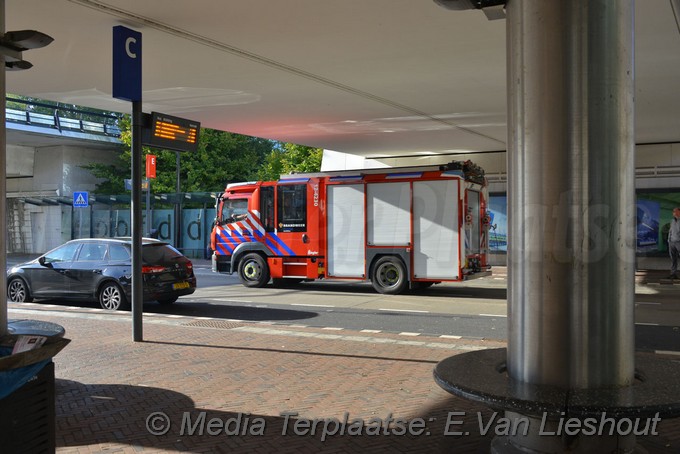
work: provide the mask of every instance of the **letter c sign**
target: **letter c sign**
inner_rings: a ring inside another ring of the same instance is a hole
[[[128,56],[129,57],[133,59],[137,58],[137,55],[133,52],[131,48],[131,44],[135,44],[137,41],[136,39],[132,37],[128,37],[126,40],[125,46],[125,50]]]
[[[133,102],[142,100],[142,83],[141,79],[142,71],[142,37],[141,33],[122,26],[115,26],[113,29],[113,88],[112,93],[114,98],[121,99]]]

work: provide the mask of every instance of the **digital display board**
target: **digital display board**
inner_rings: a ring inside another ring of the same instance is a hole
[[[151,147],[179,151],[187,151],[194,152],[197,150],[200,127],[200,123],[194,121],[156,112],[152,112],[148,121],[148,126],[144,127],[143,144]]]

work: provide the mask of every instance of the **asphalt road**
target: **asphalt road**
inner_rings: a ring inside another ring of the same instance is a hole
[[[173,306],[161,306],[155,303],[145,303],[144,313],[194,317],[205,317],[225,320],[259,322],[323,328],[394,332],[406,335],[453,336],[482,339],[505,340],[507,336],[507,282],[503,274],[462,283],[439,284],[425,290],[397,295],[382,295],[375,292],[369,282],[321,281],[304,283],[288,288],[276,288],[270,285],[263,288],[246,288],[240,284],[237,277],[213,273],[206,263],[196,263],[195,268],[199,287],[193,295],[183,297]],[[680,352],[680,285],[649,284],[636,286],[636,342],[638,350]],[[70,302],[48,301],[51,310],[72,306]],[[98,303],[81,304],[83,310],[97,309]],[[21,307],[11,303],[10,307]]]
[[[378,330],[406,333],[505,340],[507,336],[507,282],[504,275],[488,277],[463,283],[440,284],[423,291],[398,295],[381,295],[375,292],[369,283],[355,283],[343,281],[319,281],[300,284],[292,288],[281,289],[268,286],[259,290],[242,287],[235,276],[216,275],[209,270],[198,268],[199,280],[204,283],[192,298],[198,298],[201,302],[226,306],[231,319],[261,319],[264,314],[269,313],[269,321],[276,322],[276,317],[289,318],[286,322],[318,327]],[[680,285],[654,284],[637,285],[635,298],[636,344],[638,350],[680,352]]]

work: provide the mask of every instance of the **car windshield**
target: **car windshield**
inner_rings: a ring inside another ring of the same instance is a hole
[[[182,256],[180,252],[173,247],[167,244],[147,244],[142,247],[142,260],[144,263],[153,264],[164,263],[173,261]]]

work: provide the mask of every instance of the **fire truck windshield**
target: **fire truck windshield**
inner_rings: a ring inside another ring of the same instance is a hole
[[[225,199],[223,202],[221,212],[219,217],[223,222],[227,223],[234,222],[243,218],[247,215],[248,209],[248,199],[245,198],[241,199]]]

